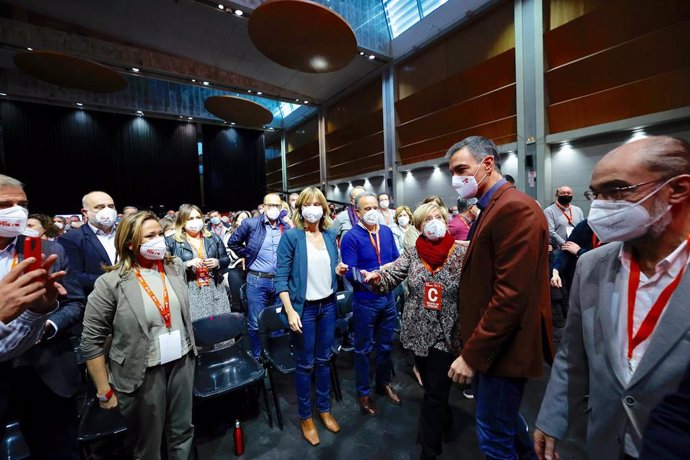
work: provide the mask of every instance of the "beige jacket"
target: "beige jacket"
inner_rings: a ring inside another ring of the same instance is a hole
[[[112,334],[112,344],[108,353],[110,383],[116,390],[129,393],[135,391],[143,382],[146,366],[149,341],[157,339],[150,336],[144,308],[144,303],[140,288],[133,272],[123,274],[117,270],[103,274],[96,280],[93,292],[89,295],[84,316],[81,350],[85,360],[93,359],[106,353],[105,344],[107,336]],[[189,308],[188,290],[185,281],[185,268],[180,259],[176,258],[172,262],[164,264],[166,275],[181,304],[183,320],[194,350],[194,337]]]

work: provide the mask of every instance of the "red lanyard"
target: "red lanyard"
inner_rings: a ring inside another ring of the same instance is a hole
[[[687,263],[680,271],[673,281],[663,290],[645,318],[639,328],[637,334],[633,334],[633,321],[637,290],[639,286],[640,276],[641,271],[639,265],[633,257],[631,257],[630,275],[628,285],[628,313],[627,320],[628,342],[628,359],[632,358],[633,352],[636,347],[650,336],[656,326],[663,311],[681,280],[687,267]],[[687,243],[690,248],[690,234],[687,239]]]
[[[592,247],[594,248],[598,248],[602,244],[600,240],[597,238],[596,234],[593,233],[592,238]]]
[[[573,221],[572,223],[573,218],[572,207],[568,209],[570,215],[566,214],[566,209],[565,209],[558,203],[556,203],[558,207],[566,218],[571,227],[572,225],[573,227]]]
[[[166,328],[170,329],[172,328],[171,319],[170,304],[165,275],[163,270],[162,263],[158,261],[158,270],[160,274],[163,285],[163,306],[160,302],[142,276],[137,268],[134,269],[135,274],[139,283],[141,286],[151,299],[159,311],[165,323]]]
[[[374,234],[376,235],[376,241],[374,241],[374,239],[372,235],[372,232],[368,232],[370,240],[374,249],[376,253],[379,265],[379,267],[382,265],[381,262],[380,242],[379,235],[378,226],[377,230]]]

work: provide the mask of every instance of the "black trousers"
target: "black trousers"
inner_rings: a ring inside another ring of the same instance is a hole
[[[14,419],[19,421],[21,432],[29,448],[32,460],[72,460],[79,459],[77,436],[78,426],[78,414],[76,397],[64,398],[54,393],[42,380],[32,367],[25,366],[10,370],[9,389],[9,406],[4,414],[0,414],[0,422],[4,427],[7,422]]]
[[[414,356],[415,364],[420,374],[424,389],[424,398],[419,420],[417,435],[417,441],[422,445],[422,456],[439,456],[442,452],[443,433],[452,421],[449,403],[449,395],[452,384],[452,380],[448,376],[448,371],[455,358],[452,354],[431,348],[427,357]]]

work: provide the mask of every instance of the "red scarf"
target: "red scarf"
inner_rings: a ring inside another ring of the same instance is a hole
[[[445,262],[454,243],[454,239],[451,234],[447,232],[444,238],[434,241],[429,240],[422,234],[416,241],[416,247],[419,257],[434,271],[441,267]]]

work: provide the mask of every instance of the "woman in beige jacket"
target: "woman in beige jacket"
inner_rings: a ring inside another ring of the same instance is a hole
[[[86,306],[81,347],[89,373],[94,382],[101,407],[107,409],[119,407],[127,422],[129,442],[137,459],[160,459],[162,434],[167,440],[168,459],[188,459],[191,452],[193,435],[192,414],[192,399],[194,368],[194,341],[185,276],[185,269],[180,260],[167,257],[163,232],[154,213],[143,211],[126,217],[119,225],[115,239],[118,262],[97,280]],[[105,343],[108,335],[112,335],[112,344],[108,352],[107,365]]]

